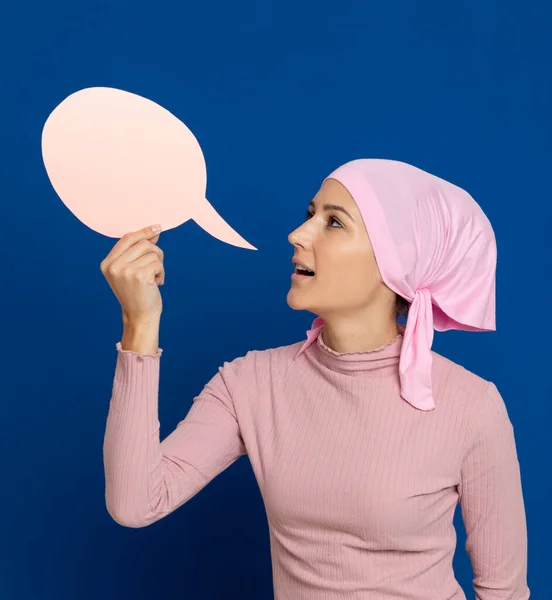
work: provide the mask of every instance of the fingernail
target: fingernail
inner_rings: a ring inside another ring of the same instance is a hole
[[[162,228],[160,224],[156,224],[151,227],[152,232],[156,233],[161,231]]]

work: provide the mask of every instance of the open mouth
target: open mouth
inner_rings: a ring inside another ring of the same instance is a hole
[[[315,274],[314,272],[302,267],[298,266],[296,266],[295,272],[300,275],[307,276],[314,276]]]

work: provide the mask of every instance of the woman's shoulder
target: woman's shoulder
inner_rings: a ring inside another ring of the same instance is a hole
[[[224,363],[225,368],[231,367],[241,370],[270,371],[279,370],[286,370],[293,362],[304,342],[295,342],[295,343],[262,349],[251,349],[246,353]]]
[[[436,352],[432,350],[434,373],[452,378],[456,381],[462,381],[466,386],[476,390],[487,385],[489,382],[482,375],[470,370],[463,365],[450,358]]]
[[[300,348],[301,343],[262,349],[252,349],[232,359],[225,360],[219,368],[208,385],[224,390],[232,397],[235,402],[246,401],[257,401],[259,397],[264,396],[262,392],[272,389],[275,381],[284,381],[289,367]]]
[[[442,398],[462,403],[470,412],[478,405],[493,399],[498,403],[502,403],[502,399],[495,384],[484,376],[469,369],[457,362],[432,350],[433,362],[433,384],[435,392]]]

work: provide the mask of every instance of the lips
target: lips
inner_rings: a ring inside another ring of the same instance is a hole
[[[311,269],[304,263],[293,257],[292,261],[295,266],[295,272],[302,275],[309,276],[314,276],[315,272]]]

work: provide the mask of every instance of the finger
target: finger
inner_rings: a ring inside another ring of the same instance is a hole
[[[120,240],[115,244],[110,252],[107,256],[104,262],[110,263],[120,256],[135,244],[143,239],[153,239],[157,238],[154,243],[159,239],[160,233],[154,226],[150,226],[134,232],[130,232],[122,236]]]
[[[141,258],[136,262],[130,263],[123,266],[118,273],[118,277],[129,281],[137,281],[143,283],[156,283],[159,278],[164,279],[164,267],[162,262],[160,262],[155,254],[152,253]]]
[[[146,239],[142,239],[131,247],[124,253],[115,259],[110,263],[106,264],[102,263],[102,271],[105,275],[109,274],[114,276],[127,265],[131,264],[141,257],[153,252],[156,254],[157,260],[164,261],[164,255],[163,250]]]
[[[159,256],[156,252],[152,251],[147,253],[140,256],[133,261],[128,264],[128,268],[132,270],[139,270],[149,266],[154,262],[159,262],[162,266],[162,261],[160,261]]]
[[[153,260],[163,263],[164,258],[162,249],[150,243],[146,240],[141,240],[122,255],[117,258],[107,266],[102,266],[102,272],[106,278],[116,278],[122,275],[126,277],[134,271],[148,264]]]
[[[162,249],[151,242],[150,240],[143,239],[133,245],[124,253],[116,259],[118,263],[122,264],[134,262],[141,257],[152,252],[156,254],[158,259],[162,261],[164,257],[164,253]]]
[[[152,259],[151,262],[145,265],[139,269],[140,273],[139,277],[142,281],[155,282],[158,286],[164,279],[164,267],[162,263],[158,260]]]

